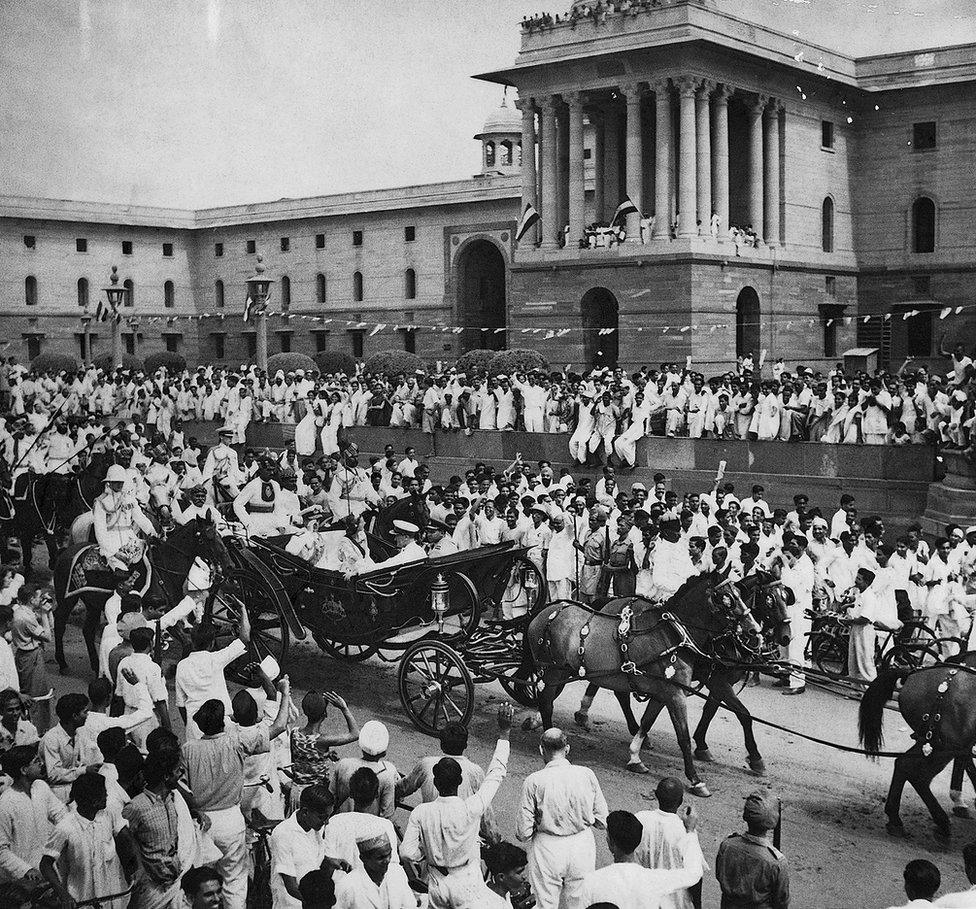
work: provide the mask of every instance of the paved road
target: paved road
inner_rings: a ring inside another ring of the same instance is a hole
[[[722,710],[714,722],[709,744],[717,763],[701,768],[714,797],[694,800],[701,816],[701,838],[706,857],[713,861],[720,839],[741,828],[742,796],[757,786],[768,787],[784,801],[783,848],[791,864],[793,905],[799,909],[819,907],[884,907],[904,903],[900,876],[907,860],[926,857],[940,866],[947,887],[960,890],[965,884],[958,852],[964,843],[976,839],[976,821],[954,820],[955,839],[950,851],[941,851],[931,839],[928,815],[915,793],[906,793],[903,815],[907,827],[916,834],[911,842],[893,840],[885,834],[882,804],[887,789],[891,760],[874,761],[808,743],[788,734],[758,726],[756,736],[768,766],[768,776],[762,779],[747,774],[741,732],[735,719]],[[666,715],[658,719],[644,757],[652,775],[639,777],[624,771],[628,735],[614,698],[602,692],[591,710],[592,730],[576,730],[572,715],[584,688],[571,685],[556,706],[555,722],[571,732],[572,759],[595,768],[610,806],[638,810],[654,806],[653,787],[662,775],[682,776],[680,755]],[[360,722],[375,717],[389,725],[391,736],[390,758],[405,772],[417,758],[432,751],[434,743],[404,719],[396,692],[395,667],[375,659],[360,665],[340,664],[321,653],[314,644],[304,643],[293,647],[287,666],[296,689],[296,701],[308,688],[337,690],[346,697]],[[811,688],[800,698],[783,698],[778,690],[765,686],[746,690],[744,700],[758,716],[842,743],[856,745],[856,702]],[[524,776],[539,766],[538,733],[514,730],[509,775],[496,800],[505,833],[512,836],[514,811]],[[494,683],[478,690],[469,756],[485,763],[494,744],[494,707],[505,695]],[[79,627],[69,624],[67,647],[73,673],[57,682],[60,690],[82,690],[87,681]],[[899,714],[887,712],[888,748],[907,747],[908,735]],[[705,907],[718,907],[720,893],[711,873],[705,883]],[[948,777],[944,774],[933,787],[943,802],[948,802]],[[689,704],[692,723],[697,720],[701,704],[694,698]],[[600,844],[600,862],[610,860],[604,845]]]

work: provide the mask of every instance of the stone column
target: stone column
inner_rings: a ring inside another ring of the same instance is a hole
[[[569,166],[569,121],[568,110],[564,103],[560,103],[557,109],[557,135],[558,149],[557,168],[558,232],[561,237],[568,220],[568,192],[569,182],[568,178]]]
[[[525,211],[527,205],[531,205],[539,211],[537,187],[535,106],[533,98],[519,99],[516,104],[522,115],[522,136],[521,140],[522,154],[521,161],[522,195],[521,213]],[[538,235],[537,226],[532,226],[521,241],[527,246],[535,245]]]
[[[766,221],[766,246],[779,246],[780,171],[779,156],[779,117],[780,105],[778,101],[772,101],[766,109],[765,119],[766,133],[764,145],[766,161],[765,173],[766,185],[765,203]]]
[[[554,249],[557,245],[558,226],[557,177],[556,102],[552,96],[540,100],[541,152],[540,158],[541,172],[541,208],[540,212],[542,243],[543,249]]]
[[[626,184],[627,194],[632,202],[638,209],[642,210],[643,155],[641,113],[641,102],[643,91],[639,83],[629,83],[621,86],[621,91],[625,95],[627,104],[626,137]],[[628,214],[626,218],[627,242],[641,243],[640,226],[641,211]]]
[[[605,126],[602,111],[594,109],[588,112],[588,117],[593,128],[593,136],[594,140],[592,156],[593,162],[594,209],[594,221],[598,223],[604,219],[605,197],[604,175],[605,169]]]
[[[696,150],[697,172],[697,201],[698,219],[702,222],[697,233],[708,237],[711,216],[713,208],[712,199],[711,158],[710,105],[711,94],[715,87],[714,83],[704,80],[700,84],[696,98],[696,134],[697,146]]]
[[[653,239],[669,240],[671,220],[671,192],[670,173],[672,138],[670,81],[666,79],[653,84],[656,104],[656,119],[655,196],[655,217]]]
[[[696,100],[697,80],[689,77],[681,77],[678,82],[680,107],[679,112],[679,199],[678,207],[679,219],[678,236],[685,238],[697,236],[697,197]]]
[[[575,249],[583,235],[585,224],[584,130],[583,125],[583,111],[582,96],[578,91],[564,95],[568,108],[568,213],[569,233],[566,244]]]
[[[779,103],[773,100],[766,109],[764,118],[765,124],[764,152],[765,160],[764,177],[765,187],[764,200],[765,222],[765,239],[768,246],[779,245],[780,235],[780,148]]]
[[[729,151],[728,114],[728,101],[732,90],[727,85],[723,85],[716,90],[713,96],[712,115],[714,146],[712,150],[713,178],[712,192],[713,196],[713,208],[719,217],[719,240],[727,239],[729,226]]]
[[[749,220],[758,240],[763,240],[764,214],[764,169],[763,114],[768,98],[762,95],[749,105]]]
[[[613,215],[620,201],[619,194],[619,120],[617,107],[612,104],[603,109],[603,125],[604,147],[603,165],[604,175],[603,187],[604,191],[604,201],[603,220],[608,221]]]

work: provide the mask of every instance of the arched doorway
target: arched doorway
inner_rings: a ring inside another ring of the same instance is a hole
[[[747,286],[740,291],[736,303],[736,357],[743,357],[751,354],[758,365],[758,360],[760,344],[760,303],[758,295],[754,288]]]
[[[581,325],[583,333],[583,353],[585,365],[593,367],[616,367],[619,355],[618,304],[613,294],[605,288],[593,288],[586,292],[581,301]]]
[[[506,348],[506,333],[494,330],[506,327],[507,296],[505,259],[498,247],[488,240],[478,239],[467,244],[458,255],[455,263],[457,296],[457,312],[460,326],[464,328],[461,338],[462,351],[475,348],[502,349]]]

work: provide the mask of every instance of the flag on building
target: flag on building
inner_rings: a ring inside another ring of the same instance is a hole
[[[245,323],[249,321],[252,305],[252,300],[249,295],[245,301],[243,312],[243,320]]]
[[[517,244],[522,238],[534,225],[540,221],[540,217],[536,209],[531,203],[527,203],[524,211],[518,223],[515,240]]]
[[[634,213],[641,214],[636,205],[632,202],[629,196],[626,196],[617,208],[613,217],[610,223],[612,227],[619,219],[624,218],[629,214]]]
[[[95,310],[94,319],[97,322],[104,322],[107,320],[109,313],[109,306],[99,300]]]

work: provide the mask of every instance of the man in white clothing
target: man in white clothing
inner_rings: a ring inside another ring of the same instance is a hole
[[[682,849],[687,831],[679,812],[683,802],[684,786],[680,780],[669,776],[661,780],[655,790],[659,808],[637,812],[636,816],[642,826],[642,838],[634,857],[642,867],[650,869],[676,870],[682,868],[684,863]],[[660,897],[660,909],[691,909],[696,903],[700,904],[700,883],[689,888],[676,890]]]
[[[431,909],[479,909],[485,904],[484,894],[487,888],[481,875],[479,834],[482,818],[506,775],[509,752],[509,735],[514,715],[513,706],[503,703],[497,714],[499,738],[484,781],[475,793],[463,799],[456,795],[464,777],[457,761],[449,757],[442,758],[434,767],[434,782],[440,796],[434,801],[419,805],[412,811],[400,850],[401,859],[415,862],[426,861]]]
[[[687,832],[681,842],[682,866],[674,869],[651,869],[641,866],[636,854],[641,844],[643,826],[635,815],[627,811],[613,811],[607,817],[607,843],[614,860],[611,865],[589,872],[583,880],[579,905],[584,908],[596,904],[610,904],[622,909],[658,909],[662,904],[662,899],[676,891],[685,889],[701,879],[704,863],[695,828],[697,818],[691,806],[685,806],[678,812]]]
[[[804,653],[812,622],[807,613],[813,609],[813,591],[815,576],[814,565],[794,539],[784,545],[782,555],[779,559],[781,563],[780,578],[784,586],[792,592],[794,601],[789,607],[790,629],[790,641],[787,647],[787,660],[794,667],[790,674],[787,688],[783,695],[797,695],[805,692],[805,675],[802,669],[806,661]]]
[[[526,777],[516,821],[516,836],[521,841],[530,843],[529,876],[539,909],[585,909],[589,904],[581,900],[583,879],[595,866],[595,845],[593,827],[605,828],[608,811],[604,796],[594,773],[589,768],[573,765],[568,761],[569,743],[561,729],[552,728],[543,733],[540,749],[546,767]]]
[[[379,836],[358,835],[355,842],[360,858],[360,865],[339,880],[336,887],[336,909],[415,909],[417,902],[403,868],[393,860],[394,853],[387,837]]]

